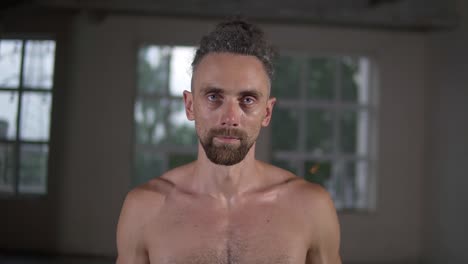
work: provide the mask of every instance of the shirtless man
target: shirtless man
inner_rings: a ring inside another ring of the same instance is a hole
[[[172,170],[129,192],[123,206],[117,230],[118,264],[306,264],[339,264],[339,225],[333,204],[327,192],[319,186],[309,183],[287,171],[259,161],[255,159],[255,142],[261,127],[268,125],[271,119],[275,98],[270,97],[270,90],[272,73],[271,50],[267,45],[260,29],[243,21],[230,21],[219,24],[213,32],[203,38],[194,58],[191,92],[184,91],[185,110],[188,120],[194,120],[199,140],[197,161]]]

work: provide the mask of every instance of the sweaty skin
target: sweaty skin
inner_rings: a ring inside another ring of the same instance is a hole
[[[283,169],[255,160],[255,142],[243,160],[232,166],[217,165],[207,158],[205,151],[199,144],[197,161],[172,170],[129,192],[123,206],[117,230],[118,264],[306,264],[340,264],[339,247],[340,239],[337,215],[329,195],[322,187],[308,182]],[[184,91],[185,110],[189,120],[194,120],[199,138],[205,138],[211,128],[233,128],[243,130],[254,143],[261,127],[269,125],[275,100],[269,96],[270,82],[261,62],[255,57],[228,53],[212,53],[205,56],[195,68],[192,83],[192,92]],[[234,147],[240,145],[239,139],[217,135],[212,141],[215,146],[230,145]]]

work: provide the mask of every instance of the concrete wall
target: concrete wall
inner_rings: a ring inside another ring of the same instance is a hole
[[[427,119],[426,157],[425,186],[424,198],[425,202],[424,227],[424,257],[427,263],[468,263],[467,239],[468,235],[468,207],[465,203],[468,199],[468,56],[468,2],[459,0],[459,9],[462,26],[451,32],[434,33],[428,36],[426,54],[428,98],[426,106]]]
[[[163,44],[195,45],[202,34],[210,30],[213,24],[208,21],[123,17],[91,18],[83,14],[75,18],[68,33],[72,41],[63,66],[67,69],[65,90],[57,98],[61,113],[60,124],[55,133],[61,140],[52,151],[51,164],[56,174],[51,183],[57,195],[40,202],[51,208],[50,218],[38,218],[40,210],[32,210],[28,218],[11,212],[21,212],[30,208],[8,201],[0,202],[0,211],[8,210],[8,230],[26,228],[30,221],[54,224],[47,232],[54,241],[41,247],[40,241],[25,240],[29,247],[64,253],[89,254],[115,256],[115,229],[121,204],[130,184],[132,169],[132,136],[133,104],[136,80],[135,71],[137,46],[144,41]],[[340,214],[342,229],[342,256],[348,262],[368,262],[417,263],[422,254],[422,194],[423,172],[425,90],[424,63],[424,36],[412,33],[378,32],[270,24],[264,26],[276,46],[283,49],[308,51],[331,54],[356,54],[370,56],[377,65],[379,84],[375,91],[378,109],[378,151],[375,157],[378,161],[377,174],[377,208],[375,212],[358,214],[346,213]],[[0,236],[0,247],[25,248],[15,233],[8,236]],[[26,230],[30,236],[44,235],[39,226]],[[0,233],[7,231],[4,225],[0,223]]]

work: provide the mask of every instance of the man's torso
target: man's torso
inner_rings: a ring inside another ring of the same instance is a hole
[[[308,201],[300,201],[295,193],[298,184],[296,179],[291,179],[283,183],[247,195],[228,206],[224,205],[212,197],[190,193],[173,188],[164,195],[164,201],[153,218],[148,223],[145,227],[144,238],[150,263],[167,264],[264,264],[301,264],[305,263],[311,236],[308,226],[305,205]]]

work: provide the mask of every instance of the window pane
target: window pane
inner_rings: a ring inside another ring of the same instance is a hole
[[[272,146],[273,150],[277,151],[288,150],[298,150],[298,124],[299,114],[297,109],[291,109],[275,108],[272,119]]]
[[[354,206],[354,208],[363,209],[371,207],[370,197],[369,194],[370,188],[369,179],[368,175],[369,171],[368,161],[357,161],[359,162],[350,163],[349,170],[350,173],[354,173],[354,178],[353,176],[355,190],[354,191],[355,196],[354,197],[354,204],[348,207]]]
[[[302,64],[301,60],[293,57],[289,57],[283,56],[284,57],[279,57],[275,63],[275,75],[274,79],[272,83],[272,96],[280,98],[289,99],[299,99],[300,83],[300,75]]]
[[[50,93],[46,93],[24,92],[22,100],[21,125],[20,135],[22,140],[34,140],[49,141],[50,118],[51,112],[52,97]]]
[[[192,76],[191,67],[191,63],[195,52],[195,48],[191,47],[173,47],[172,52],[170,67],[170,81],[169,85],[170,89],[170,95],[183,97],[183,91],[186,90],[190,91],[191,87],[191,74]]]
[[[0,193],[10,193],[14,192],[14,168],[15,160],[14,149],[13,144],[0,143]]]
[[[45,194],[47,191],[47,169],[48,151],[48,146],[44,144],[22,144],[20,148],[21,154],[20,168],[19,191],[20,193],[24,193]]]
[[[354,59],[350,57],[345,57],[339,60],[341,72],[341,98],[345,101],[357,102],[358,94],[357,96],[358,90],[358,84],[356,81],[357,75],[359,71],[359,59]]]
[[[12,140],[16,139],[16,127],[18,104],[18,92],[10,92],[0,91],[0,140],[3,139]]]
[[[154,145],[166,145],[170,144],[177,145],[197,145],[197,140],[194,123],[186,119],[186,117],[184,105],[182,100],[158,99],[143,99],[141,98],[136,100],[135,111],[136,140],[137,144]]]
[[[330,179],[331,173],[331,163],[328,161],[321,161],[323,162],[315,161],[306,161],[304,164],[304,169],[305,173],[304,177],[307,181],[325,186],[326,182]]]
[[[23,78],[24,76],[24,86],[28,88],[36,88],[51,89],[53,85],[54,60],[55,58],[55,41],[46,40],[48,41],[27,41],[25,48],[24,71]]]
[[[336,206],[340,208],[366,208],[368,205],[368,191],[367,164],[365,161],[353,162],[355,161],[347,162],[342,161],[336,163],[335,171],[336,175],[330,183],[330,187],[334,189],[333,195]]]
[[[138,93],[156,93],[166,95],[168,94],[169,84],[169,72],[172,53],[172,48],[167,46],[146,46],[139,49],[138,60]]]
[[[17,88],[19,85],[19,77],[21,61],[22,40],[0,40],[0,87],[7,88]]]
[[[355,111],[349,111],[345,112],[341,112],[339,116],[340,122],[340,151],[347,153],[356,153],[356,139],[357,125],[356,127],[357,121],[357,115]]]
[[[335,97],[334,88],[334,83],[336,70],[336,66],[335,59],[331,58],[312,58],[307,61],[308,71],[307,98],[315,100],[331,100]]]
[[[140,149],[137,148],[135,152],[135,164],[134,162],[135,170],[135,174],[132,178],[132,186],[136,186],[144,183],[148,181],[153,178],[160,176],[163,172],[164,168],[164,158],[155,151],[152,151]]]
[[[333,133],[332,129],[333,115],[332,111],[319,110],[313,109],[308,109],[307,112],[306,146],[308,151],[318,155],[324,154],[331,153],[333,149]]]
[[[184,165],[191,162],[195,161],[197,157],[197,154],[182,154],[172,153],[170,154],[169,155],[169,169],[175,168],[179,166]]]
[[[368,132],[369,122],[368,111],[349,111],[345,112],[341,112],[339,115],[340,125],[340,151],[349,154],[354,154],[364,156],[368,154]]]

